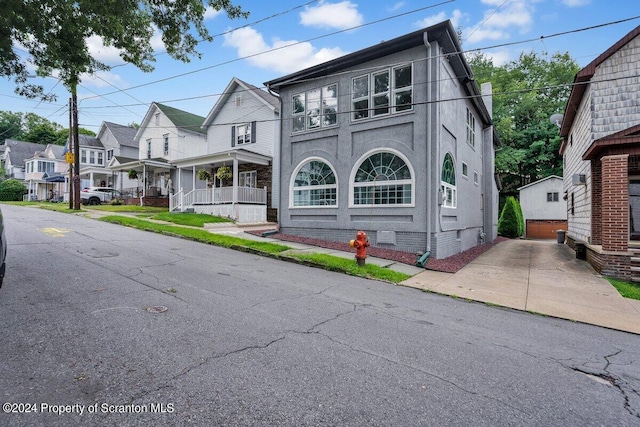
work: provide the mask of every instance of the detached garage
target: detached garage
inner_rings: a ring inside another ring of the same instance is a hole
[[[563,181],[561,177],[553,175],[519,188],[519,198],[526,226],[526,237],[533,239],[556,239],[556,230],[567,230],[567,203],[563,196]]]

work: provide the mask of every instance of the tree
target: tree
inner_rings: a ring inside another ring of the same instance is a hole
[[[78,150],[77,113],[77,88],[82,74],[91,74],[111,68],[92,57],[87,46],[87,38],[94,36],[100,37],[105,46],[112,46],[118,49],[123,60],[146,72],[153,71],[154,54],[151,42],[155,26],[160,33],[167,52],[172,58],[187,62],[191,56],[200,56],[196,49],[199,37],[207,42],[213,40],[204,25],[205,3],[201,0],[121,0],[115,1],[93,0],[41,0],[35,1],[5,0],[0,18],[0,75],[15,79],[17,94],[51,100],[41,87],[28,82],[28,64],[32,63],[36,68],[36,75],[47,76],[57,69],[58,77],[71,94],[74,150]],[[229,0],[207,0],[208,5],[219,11],[224,9],[230,18],[245,17],[249,15]],[[79,156],[75,156],[74,194],[79,194]],[[20,56],[18,48],[29,53],[26,57]],[[80,209],[79,200],[76,196],[74,209]]]
[[[23,194],[28,190],[25,186],[21,181],[14,179],[11,179],[0,182],[0,200],[7,201],[21,201]]]
[[[521,54],[517,61],[513,61],[501,67],[494,66],[491,60],[482,54],[470,57],[469,61],[476,79],[480,83],[491,81],[494,90],[493,112],[496,129],[504,148],[496,153],[496,170],[500,174],[503,185],[503,193],[510,195],[517,195],[517,188],[550,175],[562,175],[562,159],[559,153],[560,139],[557,127],[548,120],[553,113],[563,112],[570,92],[573,79],[580,66],[566,53],[557,53],[548,58],[532,52]]]
[[[0,111],[0,141],[4,141],[6,139],[18,139],[16,138],[22,131],[22,114],[8,111]]]
[[[524,226],[522,214],[520,206],[517,200],[510,195],[506,200],[498,221],[498,234],[505,237],[513,238],[520,237],[523,233]]]

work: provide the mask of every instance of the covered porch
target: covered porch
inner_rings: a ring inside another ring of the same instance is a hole
[[[188,211],[228,217],[240,223],[258,223],[267,221],[267,209],[270,180],[270,172],[268,183],[263,182],[258,186],[259,176],[264,176],[263,170],[270,170],[271,157],[266,156],[240,149],[213,154],[195,157],[172,162],[177,168],[177,191],[169,195],[169,211],[180,212]]]
[[[142,159],[117,164],[113,163],[108,167],[113,172],[121,175],[119,183],[133,182],[136,186],[118,188],[124,195],[128,203],[134,203],[143,206],[149,206],[168,207],[169,195],[173,188],[171,174],[175,171],[175,167],[171,165],[163,159]]]

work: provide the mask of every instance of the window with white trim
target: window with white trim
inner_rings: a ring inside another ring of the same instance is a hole
[[[239,186],[243,187],[247,187],[256,188],[257,186],[257,171],[247,171],[239,172],[238,175],[239,182]]]
[[[150,139],[148,139],[146,140],[147,144],[147,159],[151,159],[152,147],[152,140]]]
[[[411,172],[406,162],[393,152],[383,151],[372,154],[359,164],[352,183],[352,205],[361,206],[387,205],[400,206],[410,206],[413,202],[413,180]]]
[[[235,143],[238,145],[247,144],[251,143],[251,123],[244,123],[246,124],[236,125],[235,135],[236,139]]]
[[[89,151],[89,164],[94,164],[96,163],[95,156],[95,152],[93,151]]]
[[[294,133],[328,127],[337,125],[337,121],[338,103],[337,99],[338,93],[338,88],[337,83],[319,88],[314,89],[301,93],[293,95],[292,100],[292,130]]]
[[[468,177],[468,165],[464,162],[462,162],[462,174],[464,178]]]
[[[356,121],[368,118],[381,116],[413,109],[412,84],[412,64],[399,66],[352,78],[352,120]]]
[[[548,192],[547,195],[547,202],[558,202],[559,200],[559,193],[557,192]]]
[[[53,173],[55,168],[55,164],[54,162],[42,161],[38,161],[37,164],[38,172],[46,173],[51,174]]]
[[[443,195],[443,207],[456,208],[457,204],[457,195],[456,178],[455,167],[452,156],[448,153],[446,153],[442,166],[441,181],[441,187]]]
[[[81,152],[81,156],[80,163],[86,164],[87,162],[87,150],[82,149]]]
[[[168,134],[164,134],[163,137],[163,151],[164,155],[168,155],[169,153],[169,136]]]
[[[112,149],[108,150],[107,151],[107,159],[105,160],[109,161],[113,158],[114,154],[114,150]]]
[[[467,107],[467,117],[466,124],[467,128],[466,133],[466,141],[473,147],[475,147],[475,118],[470,110]]]
[[[97,164],[100,165],[104,165],[104,153],[100,151],[98,152],[97,153]]]
[[[334,171],[330,165],[318,159],[308,161],[298,168],[292,186],[292,207],[330,206],[337,206],[337,183]]]

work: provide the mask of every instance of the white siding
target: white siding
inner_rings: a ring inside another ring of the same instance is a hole
[[[520,190],[520,201],[525,221],[529,219],[538,220],[567,220],[567,203],[563,198],[563,179],[551,177],[537,182],[525,187]],[[558,193],[558,199],[556,202],[547,200],[547,193]]]

